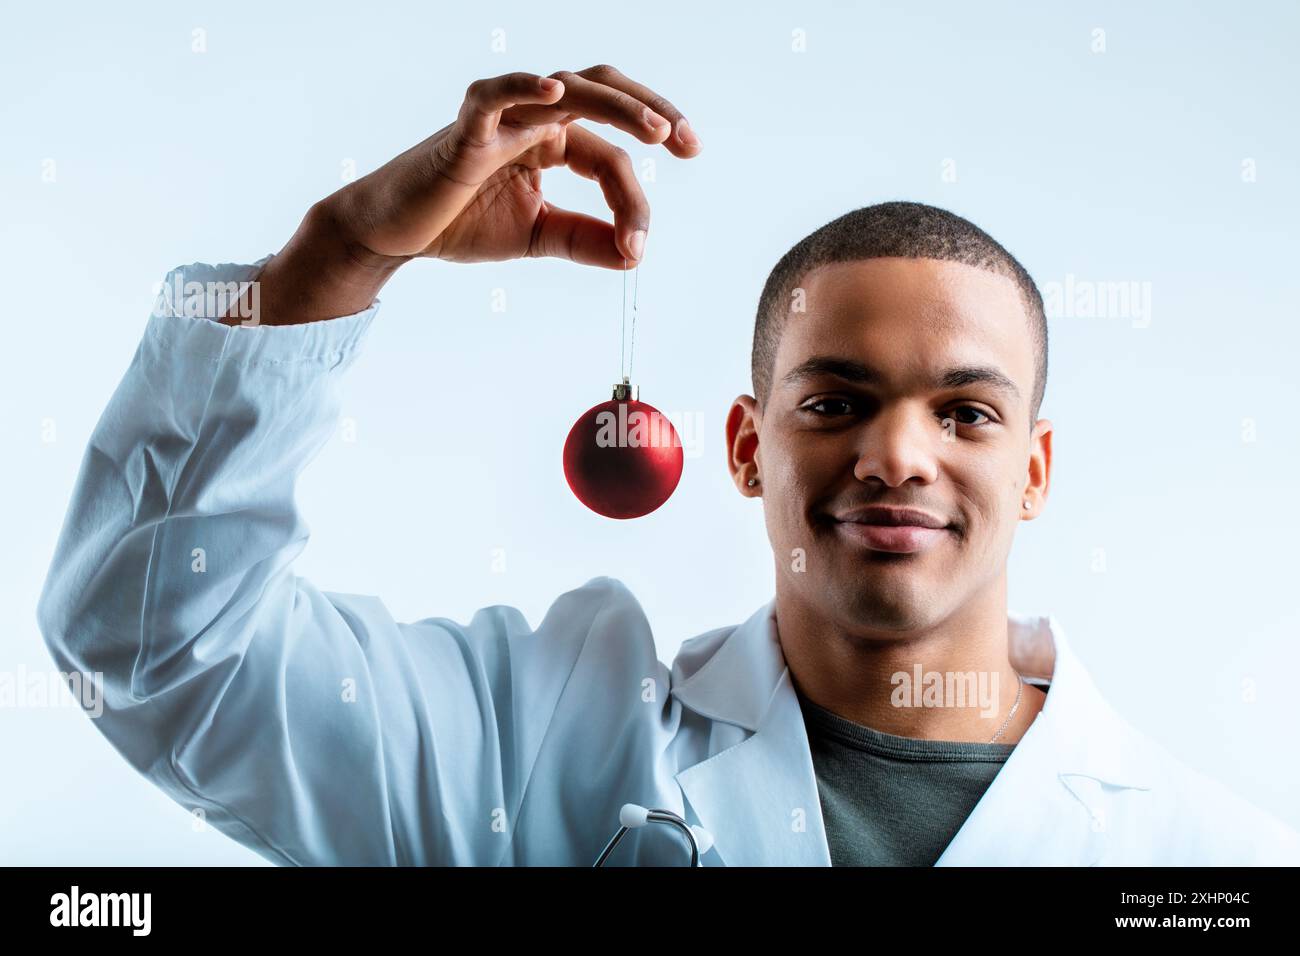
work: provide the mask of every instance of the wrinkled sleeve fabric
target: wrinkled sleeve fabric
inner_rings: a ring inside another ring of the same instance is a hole
[[[102,676],[103,713],[91,719],[129,763],[184,807],[270,860],[283,865],[500,864],[507,854],[513,821],[552,714],[613,581],[601,578],[559,597],[549,614],[562,623],[539,640],[517,608],[482,607],[466,625],[442,617],[398,624],[378,598],[322,592],[293,571],[309,530],[295,502],[295,480],[337,427],[341,380],[364,342],[379,303],[357,314],[302,325],[233,327],[217,323],[198,299],[217,285],[253,278],[264,259],[254,264],[190,265],[170,272],[132,360],[90,438],[38,609],[39,626],[56,663],[67,672]]]

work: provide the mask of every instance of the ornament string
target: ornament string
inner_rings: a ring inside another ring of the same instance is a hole
[[[626,382],[630,381],[635,344],[635,331],[637,308],[637,294],[639,287],[639,276],[640,266],[635,270],[636,276],[634,280],[631,334],[631,346],[626,349],[627,365],[627,371],[623,372],[623,365],[625,350],[625,341],[627,329],[627,310],[626,281],[627,271],[626,266],[627,260],[624,258],[623,285],[622,323],[620,342],[620,373],[622,380]]]

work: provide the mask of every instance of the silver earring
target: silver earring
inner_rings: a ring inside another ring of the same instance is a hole
[[[747,486],[751,487],[755,486],[758,482],[758,478],[750,477],[747,482]]]
[[[1023,503],[1023,507],[1027,510],[1031,508],[1031,504],[1028,500],[1024,500]]]

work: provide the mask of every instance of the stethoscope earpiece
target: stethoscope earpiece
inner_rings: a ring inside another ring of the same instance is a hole
[[[652,822],[667,824],[676,828],[686,836],[691,846],[691,867],[700,866],[699,857],[710,850],[714,844],[712,835],[702,827],[687,824],[681,817],[671,811],[660,809],[649,809],[633,803],[627,803],[621,808],[619,814],[620,828],[592,866],[601,867],[628,831],[641,828]]]

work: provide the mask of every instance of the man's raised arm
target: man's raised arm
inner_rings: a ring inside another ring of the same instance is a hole
[[[544,254],[609,268],[628,268],[640,255],[633,235],[648,226],[648,209],[625,153],[571,121],[583,117],[611,124],[687,157],[699,147],[678,137],[685,124],[670,104],[608,67],[544,78],[515,73],[471,84],[455,123],[313,207],[285,249],[262,265],[187,266],[171,273],[130,366],[92,434],[37,612],[46,643],[62,670],[104,676],[104,709],[95,724],[130,762],[183,806],[280,864],[497,863],[502,847],[481,824],[494,807],[512,812],[522,797],[527,771],[514,744],[513,678],[540,653],[576,656],[581,644],[535,648],[522,615],[510,609],[484,608],[465,626],[440,618],[399,625],[377,599],[322,593],[292,570],[309,534],[295,501],[295,479],[336,428],[341,377],[358,353],[376,310],[375,294],[400,264],[419,256],[474,262]],[[553,207],[540,196],[541,169],[559,164],[598,181],[614,213],[614,224]],[[257,279],[259,309],[252,324],[225,308],[214,311],[208,290]],[[562,687],[532,682],[526,703],[538,710],[553,707]],[[667,118],[658,127],[644,115],[649,102]]]

